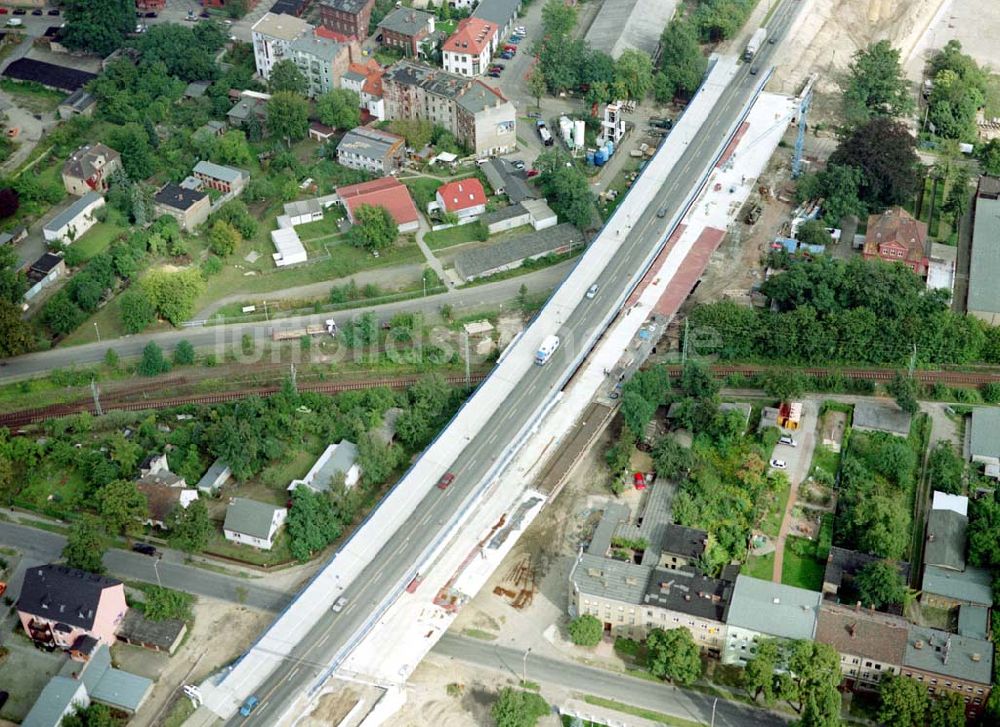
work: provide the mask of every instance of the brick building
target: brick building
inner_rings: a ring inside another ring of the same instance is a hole
[[[361,41],[367,38],[370,18],[376,0],[321,0],[320,7],[320,22],[325,28],[340,33],[349,38],[354,38]]]

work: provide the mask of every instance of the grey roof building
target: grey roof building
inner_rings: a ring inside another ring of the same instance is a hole
[[[852,603],[851,598],[856,595],[849,590],[855,576],[865,565],[882,559],[872,555],[835,546],[831,546],[824,573],[823,584],[823,591],[824,595],[839,602]],[[894,564],[899,574],[900,580],[905,583],[909,581],[910,569],[910,563],[898,560]]]
[[[737,577],[727,620],[728,626],[741,628],[751,632],[784,639],[810,639],[814,637],[821,599],[821,593],[741,575]]]
[[[905,673],[908,668],[953,678],[965,682],[971,682],[987,685],[991,683],[993,654],[993,648],[990,642],[961,636],[931,628],[909,625],[907,643],[903,664]]]
[[[980,180],[974,206],[974,222],[972,235],[971,260],[968,285],[967,304],[968,313],[993,325],[1000,323],[1000,293],[995,282],[1000,278],[1000,178],[984,176]]]
[[[374,128],[364,127],[356,127],[346,133],[337,146],[338,162],[343,166],[354,169],[361,169],[381,174],[392,172],[401,166],[405,155],[405,139],[401,136]]]
[[[504,36],[511,30],[521,8],[522,0],[480,0],[479,4],[472,13],[473,17],[498,25],[500,35]]]
[[[93,628],[99,604],[105,589],[121,585],[122,581],[108,577],[89,573],[61,565],[48,564],[26,570],[22,587],[16,606],[19,611],[34,614],[58,614],[59,621],[70,626],[86,629]]]
[[[583,553],[573,573],[573,579],[578,591],[597,597],[634,604],[643,603],[653,571],[651,567],[588,553]]]
[[[663,552],[695,560],[701,557],[706,551],[708,533],[702,530],[679,525],[670,522],[662,530],[662,537],[660,541],[660,548]]]
[[[616,59],[627,49],[637,50],[649,56],[654,56],[659,45],[661,33],[674,14],[678,0],[604,0],[586,35],[585,39],[592,49],[601,51]]]
[[[63,717],[72,713],[77,706],[85,706],[90,702],[85,686],[78,680],[60,676],[54,676],[45,685],[30,710],[21,723],[22,727],[60,727]]]
[[[495,193],[506,195],[512,204],[517,204],[529,199],[535,199],[541,196],[524,177],[519,174],[506,159],[496,158],[489,160],[481,167]]]
[[[991,476],[1000,477],[1000,420],[1000,407],[977,407],[972,411],[970,425],[969,451],[972,461],[982,463],[987,466],[987,474],[991,474],[989,470],[991,465],[997,470]]]
[[[428,12],[406,7],[397,7],[383,18],[378,24],[378,28],[403,35],[413,36],[428,27],[429,23],[435,16]]]
[[[653,571],[643,598],[643,603],[720,622],[725,623],[733,592],[733,582],[729,580],[712,578],[692,568],[682,568],[677,570],[657,569]]]
[[[221,459],[216,459],[199,481],[196,486],[199,491],[214,492],[228,480],[231,475],[231,470],[227,463]]]
[[[564,223],[544,230],[528,233],[497,243],[459,253],[455,260],[455,270],[464,280],[469,281],[519,267],[524,261],[538,258],[550,254],[562,254],[584,244],[583,235],[572,224]]]
[[[922,600],[927,601],[930,596],[933,601],[951,605],[966,604],[991,607],[993,603],[992,592],[992,578],[989,572],[969,565],[964,571],[958,571],[927,564],[924,571],[922,586]]]
[[[244,170],[214,163],[214,162],[201,160],[193,167],[193,172],[196,176],[200,175],[232,185],[241,184],[249,177],[248,173]]]
[[[359,452],[357,445],[347,440],[342,440],[335,445],[329,445],[324,452],[303,479],[293,480],[287,489],[291,491],[300,485],[305,485],[316,491],[328,491],[332,480],[335,476],[343,475],[346,487],[353,487],[360,477]]]
[[[968,518],[951,510],[932,510],[928,516],[925,553],[925,563],[929,566],[937,566],[961,572],[965,567],[966,534]]]
[[[862,431],[878,431],[904,437],[909,435],[912,416],[894,404],[881,404],[864,401],[855,404],[852,425],[854,429]]]
[[[272,505],[245,498],[234,498],[226,511],[224,529],[263,539],[267,539],[271,536],[274,513],[282,508]]]
[[[82,196],[53,218],[43,226],[43,230],[51,233],[55,233],[72,223],[84,214],[90,208],[98,203],[103,204],[103,198],[99,193],[92,191]]]
[[[172,655],[180,644],[187,631],[187,624],[181,619],[166,619],[159,621],[153,621],[145,617],[142,612],[137,609],[129,609],[117,633],[118,639],[130,644],[156,651],[162,651]]]
[[[985,640],[990,637],[989,616],[989,607],[974,605],[963,605],[959,607],[958,628],[959,635],[966,637]]]

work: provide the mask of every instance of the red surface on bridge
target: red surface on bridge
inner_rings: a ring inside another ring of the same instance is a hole
[[[716,166],[716,168],[720,168],[728,161],[736,147],[749,127],[749,122],[744,121],[741,125],[734,137],[725,149]]]
[[[626,303],[626,307],[631,307],[638,301],[642,293],[652,280],[656,278],[670,251],[684,232],[687,226],[680,223],[667,241],[664,248],[654,261],[649,270],[631,295]]]
[[[663,295],[654,307],[653,313],[663,316],[674,315],[690,293],[696,282],[703,274],[712,255],[718,247],[725,235],[725,230],[708,227],[703,230],[680,266]]]

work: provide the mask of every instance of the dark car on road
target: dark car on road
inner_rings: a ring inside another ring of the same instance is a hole
[[[153,545],[146,543],[135,543],[132,547],[132,551],[138,553],[150,556],[155,556],[157,553],[157,549]]]
[[[443,490],[447,489],[450,484],[454,481],[455,477],[454,473],[448,472],[442,476],[437,485],[439,489]]]

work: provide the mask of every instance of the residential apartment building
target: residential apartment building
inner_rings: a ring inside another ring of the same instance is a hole
[[[419,55],[421,43],[435,33],[435,16],[430,13],[405,7],[400,7],[387,14],[378,25],[379,42],[383,47],[401,50],[406,57],[414,57]]]
[[[375,0],[320,0],[320,22],[325,28],[343,35],[348,38],[353,38],[363,42],[368,36],[368,31],[371,14],[375,4]]]
[[[995,283],[1000,277],[1000,177],[981,176],[979,182],[973,206],[973,226],[967,300],[967,313],[993,325],[1000,325],[1000,294]]]
[[[273,546],[274,539],[278,531],[284,523],[287,516],[288,509],[244,498],[233,498],[227,509],[223,529],[226,540],[269,551]]]
[[[207,161],[200,161],[193,167],[193,176],[204,185],[225,194],[231,194],[238,195],[243,189],[249,179],[249,173],[244,170]]]
[[[191,231],[196,227],[206,221],[211,210],[211,202],[209,196],[205,192],[184,188],[176,184],[170,183],[165,185],[154,195],[154,210],[157,215],[169,215],[174,217],[178,222],[182,230]]]
[[[251,27],[251,36],[257,73],[261,78],[268,80],[274,65],[282,60],[291,59],[290,45],[298,38],[312,34],[313,28],[310,24],[294,16],[286,14],[276,14],[267,12]]]
[[[522,4],[522,0],[480,0],[471,16],[494,24],[498,29],[498,40],[506,36],[513,30]]]
[[[976,718],[981,714],[990,694],[992,685],[993,644],[988,641],[966,637],[927,627],[909,625],[905,652],[901,672],[903,676],[913,679],[925,685],[930,695],[937,697],[950,693],[960,695],[965,703],[967,717]]]
[[[516,113],[515,106],[488,85],[423,64],[402,60],[386,69],[382,81],[386,116],[391,119],[400,118],[426,119],[451,131],[461,143],[473,150],[477,156],[488,156],[510,152],[516,148]]]
[[[68,650],[83,646],[83,641],[96,642],[109,646],[115,642],[115,633],[127,610],[123,583],[118,580],[59,565],[50,564],[31,568],[25,571],[24,579],[16,607],[21,624],[28,636],[37,643]]]
[[[459,22],[455,31],[445,42],[442,48],[442,64],[445,71],[469,77],[480,75],[486,71],[494,50],[497,26],[487,21],[475,18],[465,18]]]
[[[881,214],[868,216],[867,231],[863,248],[863,255],[866,260],[878,258],[888,262],[901,262],[917,274],[922,276],[926,275],[929,262],[929,248],[927,244],[927,224],[917,220],[901,207],[893,207]]]
[[[737,577],[727,619],[727,636],[722,658],[723,663],[744,666],[755,654],[760,639],[773,638],[782,641],[791,641],[800,639],[813,640],[815,635],[821,597],[821,593],[741,575]]]
[[[42,226],[43,236],[47,242],[67,245],[73,243],[85,234],[97,221],[96,212],[105,205],[105,200],[97,191],[91,191],[76,200],[65,209]]]
[[[337,161],[343,166],[353,169],[365,170],[380,175],[392,173],[400,167],[405,157],[405,139],[400,136],[374,128],[364,127],[357,127],[344,135],[337,147]]]
[[[340,87],[355,91],[359,96],[361,109],[371,117],[381,121],[386,119],[382,79],[384,71],[375,59],[368,59],[365,64],[353,63],[349,66],[348,71],[341,76]]]
[[[292,41],[289,46],[291,57],[309,84],[307,95],[313,98],[340,87],[340,79],[347,71],[354,57],[360,57],[360,51],[355,42],[340,42],[314,34],[306,34]]]
[[[65,188],[71,195],[82,196],[92,191],[99,192],[107,191],[110,178],[114,171],[122,168],[120,153],[101,143],[85,145],[76,150],[65,163],[62,170],[62,177]]]
[[[816,642],[828,644],[839,652],[841,670],[848,687],[875,690],[885,674],[899,674],[903,663],[907,640],[907,622],[902,618],[859,607],[852,608],[826,603],[820,608],[815,637]]]

